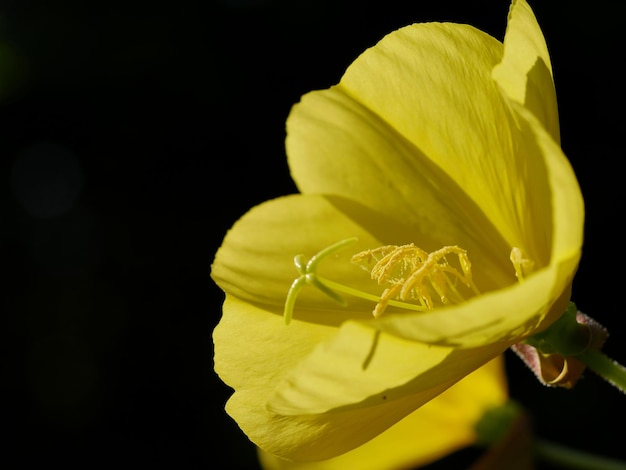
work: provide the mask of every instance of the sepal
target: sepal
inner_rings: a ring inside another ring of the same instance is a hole
[[[523,341],[510,347],[528,366],[535,374],[539,381],[545,385],[572,388],[582,375],[586,366],[576,356],[588,350],[600,350],[608,337],[608,331],[597,322],[577,309],[574,303],[571,302],[563,315],[547,329]]]

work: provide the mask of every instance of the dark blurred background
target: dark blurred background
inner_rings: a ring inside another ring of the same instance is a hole
[[[293,192],[284,153],[284,123],[292,104],[307,91],[336,84],[349,62],[387,33],[411,22],[446,21],[469,23],[502,39],[509,0],[455,1],[282,0],[158,1],[1,0],[0,7],[0,165],[2,175],[1,230],[2,293],[3,403],[1,422],[6,432],[4,458],[20,462],[3,468],[24,468],[33,464],[57,464],[66,469],[118,467],[201,469],[212,468],[255,469],[255,450],[222,409],[230,391],[213,373],[211,331],[219,320],[222,294],[209,278],[211,260],[227,229],[251,206],[273,197]],[[587,208],[586,243],[572,299],[612,332],[604,351],[626,364],[626,313],[622,304],[624,257],[622,245],[623,177],[618,166],[624,158],[625,96],[622,70],[626,5],[620,0],[597,0],[592,3],[536,0],[532,3],[551,49],[560,106],[563,146],[579,177]],[[539,436],[608,456],[626,458],[621,428],[626,420],[626,397],[590,373],[571,391],[543,388],[515,357],[507,356],[512,396],[528,408]],[[450,460],[438,467],[459,468]]]

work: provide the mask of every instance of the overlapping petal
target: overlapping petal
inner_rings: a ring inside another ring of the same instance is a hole
[[[502,60],[494,69],[492,73],[493,77],[511,99],[523,105],[536,116],[557,143],[560,142],[560,137],[556,93],[553,84],[553,78],[552,68],[547,46],[533,12],[527,2],[514,0],[511,5],[504,42],[504,54]]]
[[[415,468],[429,463],[454,451],[471,444],[475,441],[474,427],[486,410],[503,404],[507,399],[503,360],[501,356],[471,374],[460,382],[415,411],[378,436],[353,450],[334,458],[320,462],[296,462],[284,460],[266,452],[260,451],[261,462],[265,468],[272,470],[340,470],[357,467],[361,470],[375,470],[383,468]]]
[[[328,91],[312,93],[296,105],[287,122],[287,154],[294,179],[302,192],[338,193],[381,211],[397,214],[418,227],[433,218],[443,245],[450,237],[460,243],[470,236],[475,243],[496,243],[488,252],[495,253],[502,249],[505,260],[512,245],[521,248],[540,265],[548,264],[549,241],[533,234],[535,224],[550,229],[549,212],[544,203],[549,197],[542,156],[535,151],[528,151],[525,136],[517,127],[517,119],[491,76],[492,69],[502,59],[502,43],[471,26],[452,24],[417,24],[393,32],[359,57],[347,70],[338,86]],[[362,120],[379,131],[385,126],[393,130],[386,147],[400,147],[399,151],[379,151],[380,145],[370,149],[371,130],[363,127]],[[390,206],[385,197],[394,191],[404,195],[404,207]],[[430,215],[433,199],[453,206]],[[503,238],[508,250],[496,245]],[[447,176],[442,182],[435,169]],[[458,229],[449,227],[456,220]],[[439,191],[431,193],[434,185]]]
[[[319,413],[295,415],[281,415],[267,408],[267,403],[275,390],[275,385],[283,379],[285,374],[310,352],[311,347],[319,343],[331,333],[332,327],[296,320],[286,328],[281,317],[259,307],[228,296],[224,306],[228,314],[215,330],[215,369],[223,380],[237,390],[227,404],[227,411],[245,431],[252,441],[272,454],[299,460],[311,460],[326,459],[350,450],[368,441],[416,409],[415,398],[410,396],[386,400],[377,406],[351,407],[335,410],[331,413]],[[427,390],[430,399],[442,392],[449,384],[439,384],[437,390]],[[242,352],[232,347],[233,342],[238,344]]]

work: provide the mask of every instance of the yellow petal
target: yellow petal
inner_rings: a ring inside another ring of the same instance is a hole
[[[567,258],[576,258],[580,256],[583,238],[584,218],[584,202],[576,176],[569,162],[558,145],[527,108],[512,102],[511,107],[519,117],[518,121],[522,127],[528,139],[534,141],[543,159],[546,174],[548,178],[551,225],[552,229],[550,241],[551,245],[551,262],[560,262]]]
[[[549,261],[549,237],[537,236],[536,226],[549,229],[550,209],[542,202],[550,197],[542,156],[519,128],[515,115],[490,74],[502,55],[502,43],[470,26],[449,24],[416,24],[391,33],[362,55],[348,68],[339,85],[331,90],[309,93],[294,108],[287,121],[287,150],[294,179],[302,192],[336,194],[356,200],[382,213],[394,215],[415,228],[418,235],[429,233],[443,244],[456,244],[498,266],[494,258],[507,261],[511,246],[521,247],[540,267]],[[505,266],[501,264],[496,273],[501,277]]]
[[[511,99],[527,107],[541,122],[556,141],[560,142],[557,103],[549,54],[543,34],[531,9],[525,0],[514,0],[510,8],[507,28],[504,40],[504,55],[501,63],[494,68],[493,77]]]
[[[395,314],[382,317],[371,325],[375,328],[406,339],[434,344],[452,346],[460,348],[472,348],[485,344],[501,342],[505,348],[514,343],[537,331],[549,314],[562,314],[567,302],[562,298],[564,293],[569,295],[568,283],[572,281],[574,259],[565,260],[569,273],[559,265],[552,266],[534,274],[522,283],[503,289],[478,296],[458,306],[437,309],[423,314]]]
[[[430,463],[460,448],[473,444],[475,440],[474,427],[485,411],[490,408],[503,404],[507,398],[506,384],[502,357],[498,357],[473,373],[449,389],[406,417],[378,436],[353,450],[334,458],[318,462],[295,462],[282,459],[261,450],[259,454],[263,468],[270,470],[341,470],[355,468],[362,470],[384,470],[392,468],[413,468]]]

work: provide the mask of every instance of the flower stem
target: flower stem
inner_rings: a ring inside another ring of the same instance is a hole
[[[600,351],[592,349],[589,349],[575,356],[579,360],[585,364],[588,368],[619,389],[622,393],[626,393],[626,368],[608,357]]]
[[[554,464],[565,469],[578,470],[626,470],[626,462],[586,453],[563,446],[541,439],[535,439],[534,444],[534,451],[537,458],[548,463]]]

